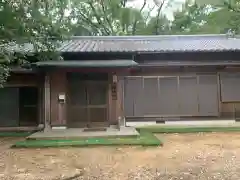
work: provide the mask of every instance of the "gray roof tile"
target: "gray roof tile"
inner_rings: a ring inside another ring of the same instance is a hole
[[[94,36],[86,36],[74,37],[70,40],[63,43],[63,46],[59,48],[59,51],[64,52],[171,52],[178,51],[182,52],[189,51],[233,51],[240,50],[240,38],[229,38],[225,35],[177,35],[179,36],[171,35],[167,36]]]
[[[235,38],[230,38],[225,35],[171,35],[149,36],[85,36],[73,37],[68,40],[65,40],[61,45],[58,51],[63,52],[192,52],[197,51],[201,52],[210,51],[240,51],[240,39],[237,35]],[[29,52],[33,50],[32,44],[25,44],[22,46],[10,45],[10,48],[19,51],[24,51]]]

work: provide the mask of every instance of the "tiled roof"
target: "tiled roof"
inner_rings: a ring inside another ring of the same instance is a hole
[[[74,37],[67,41],[65,41],[59,49],[60,52],[176,52],[209,51],[240,51],[240,38],[236,37],[234,38],[230,38],[225,35],[177,35],[143,36],[84,36]]]
[[[58,50],[60,52],[193,52],[197,52],[228,51],[240,51],[240,37],[230,38],[225,35],[170,35],[148,36],[79,36],[71,37],[70,39],[63,42]],[[17,51],[21,51],[30,52],[33,50],[33,46],[28,43],[21,46],[11,45],[9,46],[10,50]]]

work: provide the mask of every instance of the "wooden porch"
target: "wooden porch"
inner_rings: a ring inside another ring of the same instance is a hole
[[[53,140],[60,139],[77,139],[82,138],[101,137],[112,137],[116,138],[117,137],[121,137],[138,136],[139,134],[137,130],[133,127],[123,127],[119,129],[117,128],[112,127],[108,127],[103,130],[99,131],[84,131],[84,128],[72,128],[61,130],[41,131],[35,133],[26,138],[29,139],[35,140],[48,139],[55,139]]]

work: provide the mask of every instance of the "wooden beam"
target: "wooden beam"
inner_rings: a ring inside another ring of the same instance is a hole
[[[50,104],[50,78],[49,74],[45,74],[44,87],[44,124],[45,126],[44,131],[47,131],[51,129],[50,120],[50,107],[51,109]]]

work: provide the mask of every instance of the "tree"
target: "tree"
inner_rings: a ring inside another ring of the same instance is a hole
[[[154,0],[154,2],[157,7],[157,13],[156,17],[153,17],[152,20],[151,24],[154,24],[155,32],[154,34],[158,35],[161,34],[162,27],[163,27],[162,25],[162,23],[163,25],[162,20],[166,23],[166,18],[164,16],[163,17],[161,13],[163,8],[167,3],[167,1],[165,0]]]
[[[156,0],[154,5],[149,7],[148,0],[142,0],[142,3],[139,8],[134,8],[129,5],[130,0],[98,0],[100,1],[92,0],[81,1],[77,0],[71,0],[70,2],[72,3],[71,16],[74,20],[72,24],[72,32],[76,35],[133,35],[156,34],[160,34],[161,30],[162,20],[165,22],[167,19],[162,14],[163,9],[163,5],[167,4],[172,1],[168,0],[164,0],[159,2]],[[157,11],[157,17],[151,17],[151,13],[154,11]],[[155,29],[153,32],[153,27]]]
[[[229,1],[222,5],[210,6],[212,5],[206,5],[200,6],[193,2],[189,1],[186,2],[181,10],[174,13],[174,19],[171,26],[171,34],[206,34],[204,33],[211,34],[218,34],[227,33],[230,29],[236,33],[240,33],[240,11],[239,0],[235,1]]]
[[[37,60],[56,59],[54,58],[58,57],[55,51],[59,44],[57,40],[62,40],[64,36],[68,31],[67,17],[65,15],[65,7],[68,7],[67,1],[63,0],[53,0],[49,1],[39,0],[2,0],[0,3],[1,12],[0,10],[0,60],[0,85],[4,82],[9,73],[9,67],[14,64],[20,65],[32,62],[26,55],[31,56],[37,55]],[[26,52],[21,49],[30,49]]]
[[[194,2],[190,1],[186,1],[181,10],[174,12],[174,19],[171,25],[171,34],[192,34],[203,33],[203,27],[205,24],[208,18],[209,8],[207,5],[200,6]]]
[[[171,23],[169,19],[165,16],[164,15],[160,15],[158,16],[152,17],[147,24],[147,28],[145,29],[145,33],[143,34],[148,35],[165,35],[169,34],[171,29],[170,24]]]
[[[145,22],[141,12],[145,9],[146,0],[145,0],[141,9],[140,10],[128,7],[127,6],[127,0],[101,0],[97,1],[93,0],[80,1],[78,0],[72,0],[71,2],[73,7],[71,11],[71,15],[75,21],[72,25],[73,29],[73,33],[76,35],[117,35],[130,34],[134,35],[138,33],[138,29],[144,28]]]

